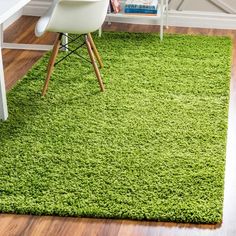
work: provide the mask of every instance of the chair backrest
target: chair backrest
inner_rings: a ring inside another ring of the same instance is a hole
[[[46,29],[47,31],[60,32],[74,33],[81,34],[92,32],[100,28],[104,21],[106,16],[109,0],[54,0],[49,21]]]

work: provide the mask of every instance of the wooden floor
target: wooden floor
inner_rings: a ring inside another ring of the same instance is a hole
[[[3,51],[4,65],[6,88],[8,90],[21,78],[44,53],[41,51],[35,51],[13,50],[8,50],[4,49]],[[46,34],[44,38],[36,38],[34,35],[34,29],[37,18],[33,17],[23,17],[18,21],[7,29],[4,34],[4,42],[28,43],[51,44],[53,44],[55,38],[55,34],[50,33]]]
[[[227,35],[233,38],[233,51],[231,87],[229,113],[226,171],[225,181],[224,210],[223,221],[222,225],[198,225],[170,223],[131,221],[121,220],[99,219],[74,218],[70,217],[29,216],[6,214],[0,214],[0,236],[15,235],[35,236],[40,235],[55,235],[59,236],[64,235],[88,236],[92,235],[103,236],[154,236],[223,236],[236,236],[236,32],[227,30],[199,29],[170,27],[166,32],[171,33],[194,34],[219,35]],[[6,86],[8,90],[13,86],[44,53],[38,52],[15,50],[3,50],[5,76],[6,82]],[[36,17],[23,17],[5,31],[5,41],[10,42],[27,42],[51,44],[55,38],[55,34],[47,34],[41,39],[35,39],[33,32],[35,23],[37,19]],[[159,32],[158,26],[129,25],[117,24],[108,25],[104,24],[104,30],[119,31],[142,32]]]

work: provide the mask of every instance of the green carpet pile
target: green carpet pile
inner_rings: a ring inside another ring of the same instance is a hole
[[[9,121],[0,123],[0,211],[27,214],[97,217],[203,223],[212,223],[221,222],[222,214],[227,123],[231,55],[231,39],[223,37],[189,36],[173,35],[166,36],[161,43],[157,34],[104,33],[101,38],[95,37],[95,41],[103,59],[105,66],[101,71],[105,83],[106,91],[101,93],[95,76],[90,64],[83,62],[75,55],[64,61],[55,68],[46,98],[40,96],[49,54],[43,58],[8,95],[9,113]]]

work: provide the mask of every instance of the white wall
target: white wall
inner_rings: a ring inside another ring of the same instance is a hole
[[[170,9],[174,10],[187,11],[213,12],[226,13],[235,13],[236,15],[236,0],[169,0]],[[31,1],[25,9],[25,13],[32,14],[33,11],[35,15],[36,14],[40,15],[45,11],[52,1],[53,0],[31,0]]]
[[[169,0],[170,5],[169,10],[170,8],[169,21],[169,25],[173,26],[194,27],[208,28],[231,29],[236,29],[236,0]],[[49,7],[53,0],[32,0],[24,9],[23,14],[28,15],[32,15],[39,16],[43,14]],[[130,20],[127,22],[127,19],[123,19],[119,19],[119,22],[151,24],[156,24],[156,21],[154,22],[148,19],[148,18],[142,21],[128,19]]]
[[[176,10],[187,11],[197,11],[210,12],[229,13],[236,13],[236,1],[234,0],[169,0],[170,4],[170,9]]]

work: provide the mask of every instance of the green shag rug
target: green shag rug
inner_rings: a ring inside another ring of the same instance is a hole
[[[231,39],[224,37],[166,35],[162,44],[156,34],[104,33],[101,38],[94,37],[106,67],[102,69],[102,75],[105,81],[106,92],[101,93],[91,65],[73,56],[56,67],[46,97],[42,98],[40,94],[44,79],[48,55],[42,59],[8,95],[9,113],[9,121],[0,123],[0,211],[5,212],[25,214],[115,218],[199,223],[216,223],[222,221],[222,216],[227,120],[231,56]]]

